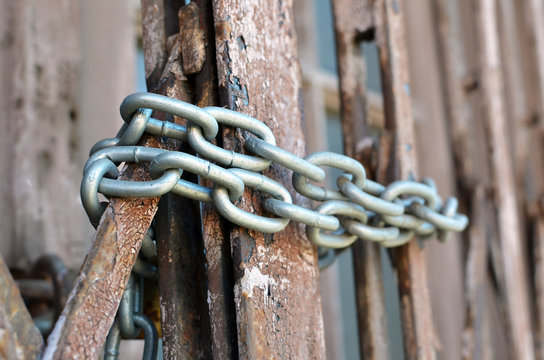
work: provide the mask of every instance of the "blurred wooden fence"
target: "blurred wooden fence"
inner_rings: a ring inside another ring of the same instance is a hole
[[[543,1],[489,0],[331,0],[339,75],[325,80],[317,74],[316,41],[313,1],[198,0],[189,5],[173,0],[142,0],[143,42],[148,88],[201,105],[224,105],[267,121],[283,147],[302,156],[306,149],[323,150],[325,111],[335,101],[341,115],[345,153],[362,161],[371,177],[383,183],[428,175],[436,179],[441,193],[458,195],[461,210],[470,217],[469,229],[446,244],[412,241],[409,245],[390,251],[398,286],[405,359],[540,359],[544,357],[544,45],[544,5]],[[0,68],[2,116],[0,163],[7,173],[0,187],[0,197],[6,205],[0,214],[1,252],[9,267],[23,269],[45,252],[55,252],[75,270],[87,245],[81,213],[76,214],[79,171],[90,143],[86,130],[107,125],[110,114],[98,111],[109,99],[107,86],[95,85],[94,72],[111,74],[116,101],[131,91],[124,62],[110,63],[97,70],[89,61],[88,44],[111,51],[135,37],[135,31],[117,29],[112,41],[75,36],[105,30],[91,21],[110,23],[133,23],[126,14],[134,5],[124,1],[110,22],[99,14],[110,14],[107,2],[77,5],[65,0],[48,0],[47,4],[1,0],[0,4],[1,36]],[[321,304],[316,253],[301,228],[293,225],[270,241],[261,234],[228,226],[211,207],[202,207],[170,196],[162,198],[157,217],[159,259],[175,253],[175,265],[159,264],[159,287],[163,309],[180,295],[187,298],[175,311],[163,313],[163,320],[185,325],[163,330],[166,358],[341,358],[333,330],[339,320]],[[361,358],[378,359],[390,358],[393,346],[387,327],[382,259],[377,245],[359,241],[352,247]],[[93,291],[111,294],[98,326],[76,340],[51,339],[59,347],[55,357],[62,357],[62,345],[81,355],[98,353],[121,297],[121,288],[109,289],[118,282],[123,288],[134,259],[126,259],[128,266],[114,281]],[[15,289],[1,293],[0,328],[8,331],[0,352],[5,358],[20,358],[20,352],[8,350],[20,346],[31,354],[41,341],[23,313],[22,325],[14,325],[13,308],[24,310]],[[364,41],[377,45],[383,93],[377,95],[367,90]],[[249,297],[243,294],[244,280],[257,272],[269,280]],[[177,210],[191,208],[192,236],[169,224],[187,224]],[[220,142],[226,147],[243,146],[243,139],[226,129]],[[321,293],[339,296],[332,281],[321,281]],[[80,304],[71,299],[65,331]],[[2,269],[2,288],[12,289],[10,276]],[[288,173],[275,170],[275,178],[288,184]],[[133,57],[134,47],[127,47],[118,57]],[[203,46],[202,59],[187,51]],[[246,206],[251,207],[256,195],[246,193]],[[183,274],[175,269],[178,262],[186,266]],[[167,60],[178,45],[178,57]],[[161,74],[170,84],[161,88]],[[324,294],[325,305],[335,297]],[[200,321],[189,323],[187,318],[196,316]],[[137,248],[141,239],[130,239]]]

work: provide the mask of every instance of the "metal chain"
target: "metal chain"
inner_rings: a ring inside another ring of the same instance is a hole
[[[348,156],[330,152],[318,152],[302,158],[278,147],[273,133],[262,121],[234,111],[217,107],[202,108],[163,96],[150,93],[136,93],[125,98],[119,110],[125,123],[115,138],[103,140],[94,145],[85,166],[81,188],[81,200],[91,222],[97,226],[106,204],[99,202],[98,195],[121,197],[155,197],[171,192],[202,202],[214,203],[218,211],[228,220],[240,226],[266,233],[273,233],[283,230],[291,220],[305,224],[308,237],[314,244],[331,249],[345,249],[359,238],[388,247],[400,246],[407,243],[416,235],[423,237],[437,236],[444,242],[450,232],[462,232],[468,224],[467,216],[457,213],[457,200],[452,198],[442,201],[432,180],[424,179],[420,182],[401,180],[385,186],[367,179],[363,165]],[[296,191],[310,200],[321,202],[314,210],[294,205],[290,193],[283,185],[262,174],[273,162],[293,171],[292,184]],[[220,148],[211,142],[218,134],[219,124],[246,130],[246,147],[250,155]],[[187,142],[198,156],[160,149],[135,146],[144,132]],[[274,216],[266,217],[246,212],[235,206],[246,186],[271,195],[264,200],[264,209]],[[149,172],[153,180],[136,182],[116,179],[119,173],[117,168],[122,162],[149,163]],[[325,171],[319,166],[328,166],[346,172],[337,179],[338,190],[313,185],[310,181],[320,182],[325,179]],[[214,188],[208,188],[179,178],[184,170],[214,182]],[[159,111],[183,118],[189,122],[185,126],[152,118],[152,111]]]
[[[107,337],[104,353],[104,360],[114,360],[118,359],[121,338],[130,339],[137,338],[143,330],[144,340],[143,360],[154,360],[157,358],[159,341],[157,330],[152,320],[147,316],[142,313],[143,309],[143,282],[141,277],[136,277],[132,274],[124,290],[115,321],[110,330]],[[135,285],[135,278],[140,280]]]

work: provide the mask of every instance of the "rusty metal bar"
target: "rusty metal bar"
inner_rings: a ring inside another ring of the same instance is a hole
[[[38,358],[42,350],[44,342],[39,330],[35,326],[31,317],[27,310],[16,284],[4,260],[0,255],[0,358],[8,360]]]
[[[214,359],[238,359],[236,318],[233,287],[234,281],[228,225],[211,204],[201,204],[202,228],[202,235],[206,250],[209,317],[211,328],[211,339]],[[212,2],[205,0],[197,0],[190,3],[179,16],[189,19],[182,22],[181,35],[188,51],[184,56],[184,69],[194,69],[194,89],[195,103],[201,107],[219,104],[218,99],[217,65],[216,56],[214,24]],[[200,184],[209,187],[213,186],[213,182],[200,178]],[[217,142],[222,143],[222,139],[218,138]],[[196,52],[190,51],[197,48]]]
[[[243,359],[265,357],[325,358],[322,316],[318,284],[318,274],[316,253],[304,234],[303,227],[291,224],[283,232],[271,235],[235,228],[230,235],[234,265],[235,284],[234,288],[238,333],[239,356]],[[296,43],[293,19],[293,2],[276,0],[258,3],[247,1],[215,0],[213,4],[215,26],[220,100],[230,108],[246,113],[266,122],[276,136],[280,147],[300,155],[304,154],[304,137],[300,121],[301,113],[299,98],[301,84],[299,67],[296,55]],[[253,212],[262,213],[258,194],[248,190],[240,204],[243,209]],[[244,134],[227,129],[223,138],[225,148],[243,148]],[[266,174],[284,184],[290,184],[289,173],[280,167],[275,166]]]
[[[210,342],[208,308],[206,298],[206,281],[204,252],[201,240],[200,220],[195,222],[194,214],[199,215],[199,204],[173,194],[169,194],[161,199],[155,223],[155,230],[159,260],[159,281],[163,343],[163,355],[165,359],[211,359],[211,346]]]
[[[205,260],[200,228],[200,208],[197,202],[171,194],[167,194],[161,198],[155,222],[155,234],[157,243],[161,324],[163,340],[163,357],[170,359],[183,359],[187,358],[206,359],[211,357],[208,308],[206,300],[206,283]],[[182,7],[183,1],[164,1],[163,30],[167,35],[182,30],[180,34],[170,38],[169,44],[173,44],[167,65],[163,73],[166,78],[170,73],[171,81],[167,82],[153,83],[153,78],[147,78],[148,88],[180,100],[192,102],[190,85],[185,76],[187,72],[183,68],[183,49],[192,50],[191,44],[184,43],[186,32],[186,22],[183,16],[178,19],[178,11],[184,12],[188,7]],[[163,53],[156,58],[166,57],[166,48]],[[182,119],[173,119],[178,123]],[[145,73],[152,73],[151,68]],[[177,150],[181,144],[176,144]],[[191,176],[184,173],[184,177]],[[151,67],[152,63],[145,64]]]
[[[370,159],[365,158],[360,146],[366,138],[372,145],[372,140],[368,124],[368,106],[366,96],[366,66],[361,47],[362,40],[373,40],[374,26],[372,12],[372,1],[339,0],[332,1],[334,18],[340,88],[343,136],[345,153],[349,156],[358,158],[366,165],[367,171],[372,172]],[[380,253],[379,245],[368,242],[357,241],[352,247],[354,269],[361,357],[367,359],[382,359],[389,358],[389,341],[386,320],[386,314]]]
[[[400,178],[404,179],[417,178],[417,168],[414,128],[410,90],[410,80],[407,49],[405,12],[406,2],[381,0],[374,3],[375,40],[379,51],[384,100],[385,121],[384,136],[380,141],[380,147],[390,147],[380,151],[385,155],[390,151],[390,158],[380,156],[380,169],[377,175],[378,181],[392,181]],[[427,285],[425,254],[415,240],[407,245],[392,251],[394,265],[398,275],[403,334],[406,359],[434,359],[438,343],[435,334]]]

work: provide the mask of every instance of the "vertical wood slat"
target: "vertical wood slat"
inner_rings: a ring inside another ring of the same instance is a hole
[[[405,36],[406,23],[404,9],[406,5],[404,1],[376,1],[375,6],[376,42],[378,47],[381,68],[385,111],[385,130],[394,135],[393,159],[380,158],[382,162],[392,161],[389,167],[389,173],[377,180],[385,182],[401,179],[417,178],[417,170],[413,117],[410,90],[410,79],[408,63],[407,44]],[[405,353],[406,359],[434,359],[437,345],[432,318],[426,275],[426,265],[424,253],[415,240],[405,246],[392,250],[393,262],[398,275],[402,324]]]
[[[513,164],[509,152],[510,148],[507,133],[507,124],[506,111],[504,105],[504,84],[500,54],[500,45],[498,35],[497,4],[494,0],[480,0],[478,10],[478,20],[481,37],[481,73],[483,96],[486,108],[486,123],[489,134],[491,157],[495,191],[495,203],[497,207],[497,212],[501,257],[504,269],[505,294],[507,306],[507,316],[510,329],[512,352],[513,357],[517,359],[533,359],[534,355],[531,322],[529,312],[527,278],[523,264],[522,235],[518,215]]]
[[[518,218],[512,160],[509,140],[505,130],[508,124],[507,110],[503,107],[506,100],[510,105],[514,142],[523,147],[527,146],[520,129],[528,106],[520,76],[515,66],[520,66],[519,53],[514,50],[517,40],[513,39],[516,29],[514,16],[507,2],[501,2],[504,17],[501,40],[498,36],[497,4],[493,2],[479,2],[473,22],[478,34],[475,45],[462,43],[470,43],[471,32],[461,25],[458,2],[435,1],[435,5],[439,16],[437,27],[441,38],[442,60],[445,68],[452,138],[459,170],[458,181],[464,193],[466,204],[470,206],[471,223],[467,238],[469,246],[467,260],[467,325],[463,353],[469,358],[487,357],[504,358],[507,354],[504,342],[496,335],[505,331],[493,325],[493,316],[488,309],[498,301],[504,308],[509,325],[508,347],[512,358],[529,358],[533,356],[525,270],[523,262],[522,233]],[[471,65],[481,69],[481,101],[469,102],[469,92],[475,89],[478,83],[470,79],[470,56],[465,56],[463,47],[474,46],[475,62]],[[492,254],[493,266],[500,290],[491,297],[485,297],[485,283],[489,281],[486,263]],[[522,148],[517,151],[516,164],[522,168],[525,156]],[[491,238],[491,254],[480,245]],[[508,99],[504,98],[504,82],[508,85]],[[474,124],[486,124],[480,131]],[[501,63],[501,49],[506,63]],[[483,115],[480,108],[481,103],[485,104]],[[488,148],[481,149],[481,144],[487,144]],[[496,333],[487,338],[486,333]]]
[[[487,239],[496,237],[496,229],[490,224],[495,224],[492,199],[487,195],[490,181],[489,161],[486,149],[486,136],[484,131],[478,106],[479,100],[475,91],[477,82],[474,78],[473,69],[478,64],[473,64],[468,52],[471,44],[466,44],[473,22],[470,16],[463,17],[461,4],[454,0],[438,0],[432,2],[435,13],[435,28],[443,76],[444,96],[446,103],[450,137],[455,164],[457,185],[459,189],[461,206],[467,209],[470,219],[469,227],[463,235],[466,241],[465,280],[466,313],[461,352],[464,358],[498,358],[506,354],[500,335],[504,335],[503,326],[494,326],[492,315],[488,308],[497,301],[487,295],[490,280],[487,273],[489,253]]]
[[[544,70],[542,66],[544,59],[544,4],[540,1],[514,2],[513,5],[517,10],[519,30],[522,36],[518,38],[521,50],[519,56],[523,57],[523,64],[518,64],[524,73],[525,93],[531,114],[521,122],[517,121],[518,126],[523,128],[526,133],[519,143],[527,149],[524,168],[517,168],[518,184],[522,184],[524,191],[524,206],[521,210],[525,212],[528,238],[533,273],[531,278],[533,290],[531,294],[535,313],[534,320],[534,345],[536,358],[542,358],[544,354],[544,259],[543,255],[544,241],[544,207],[542,201],[544,194],[544,128],[542,119],[544,115]],[[536,73],[538,81],[534,81]]]
[[[405,8],[407,24],[408,50],[411,79],[411,89],[417,146],[416,155],[419,161],[419,175],[433,178],[440,194],[450,196],[455,195],[455,170],[453,166],[453,158],[449,138],[445,103],[446,99],[442,91],[439,60],[434,27],[434,15],[428,0],[416,0],[410,2],[410,6]],[[463,281],[463,243],[459,234],[452,234],[448,243],[434,240],[424,242],[427,265],[427,273],[434,325],[440,343],[437,353],[438,358],[446,360],[456,360],[461,358],[462,331],[464,323],[463,317],[465,308]]]
[[[244,359],[265,357],[323,358],[325,354],[320,300],[319,295],[317,261],[315,249],[307,240],[302,225],[292,223],[283,231],[274,235],[235,228],[230,236],[234,263],[235,283],[234,287],[238,332],[239,356]],[[292,1],[245,1],[215,0],[214,7],[220,100],[230,108],[246,113],[263,121],[270,127],[276,136],[278,146],[299,155],[304,155],[304,138],[301,125],[300,92],[301,81],[297,55]],[[253,191],[247,191],[239,206],[246,210],[261,213],[259,197]],[[225,147],[236,148],[243,144],[244,133],[227,130],[223,138]],[[264,173],[286,185],[290,183],[290,174],[276,165]],[[294,202],[299,203],[303,200],[296,196]]]
[[[370,159],[363,157],[361,146],[364,140],[372,140],[368,125],[368,106],[366,96],[366,66],[361,49],[361,39],[371,40],[373,32],[372,3],[368,1],[338,0],[332,2],[335,29],[340,89],[342,124],[344,145],[344,152],[349,156],[357,158],[369,170]],[[379,245],[359,240],[352,247],[357,307],[360,353],[362,358],[369,359],[382,359],[389,358],[389,344],[386,317],[381,258]]]
[[[327,91],[320,76],[324,73],[320,68],[317,45],[316,19],[317,5],[313,0],[298,0],[294,2],[294,14],[304,14],[304,16],[296,16],[295,20],[299,58],[302,69],[303,82],[302,87],[303,109],[303,123],[305,127],[307,154],[326,149],[327,139],[327,112],[332,106],[325,100]],[[339,275],[340,265],[336,262],[325,269],[320,269],[319,281],[323,316],[326,353],[327,359],[342,359],[346,357],[344,329],[342,325],[342,305],[336,294],[340,292]],[[334,100],[336,100],[336,92],[334,92]]]
[[[511,138],[514,157],[516,188],[523,191],[518,192],[519,213],[521,224],[526,226],[521,228],[525,243],[523,250],[529,249],[528,254],[522,250],[524,264],[527,259],[533,272],[528,275],[532,285],[529,294],[531,303],[529,309],[533,311],[533,330],[534,350],[536,358],[544,356],[543,346],[544,342],[542,315],[544,311],[542,304],[542,258],[541,254],[543,238],[542,225],[544,221],[543,207],[540,203],[544,192],[544,134],[541,120],[544,108],[541,101],[544,88],[542,64],[544,53],[544,35],[538,32],[544,29],[544,8],[541,2],[520,2],[509,0],[501,0],[499,13],[500,37],[504,66],[507,113],[510,119]]]

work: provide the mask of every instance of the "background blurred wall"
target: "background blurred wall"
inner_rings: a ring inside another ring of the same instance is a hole
[[[0,120],[0,166],[3,175],[0,184],[0,251],[10,266],[25,267],[43,253],[54,253],[60,256],[68,267],[78,269],[88,249],[92,232],[79,200],[79,185],[82,167],[94,142],[115,133],[121,123],[117,109],[123,97],[135,89],[136,36],[138,8],[138,0],[97,1],[45,0],[36,1],[24,0],[17,1],[0,0],[0,107],[4,110]]]

